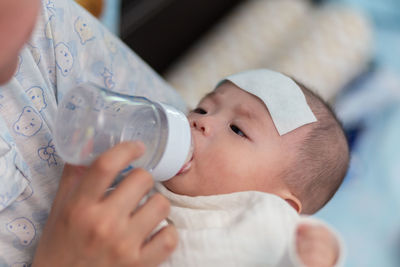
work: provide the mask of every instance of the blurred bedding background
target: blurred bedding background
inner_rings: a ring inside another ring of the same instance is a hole
[[[335,107],[352,140],[352,161],[350,171],[342,187],[333,200],[318,215],[335,225],[343,235],[348,247],[348,255],[347,266],[400,266],[400,152],[400,32],[400,1],[394,0],[331,0],[330,2],[346,5],[361,11],[370,19],[373,32],[374,49],[370,60],[371,64],[368,70],[351,81],[337,99]]]
[[[266,67],[280,70],[292,76],[312,88],[333,105],[348,134],[352,156],[350,169],[341,188],[329,204],[316,215],[333,225],[342,235],[347,247],[346,266],[370,266],[389,267],[400,266],[400,94],[400,0],[327,0],[323,1],[291,0],[126,0],[119,1],[104,0],[107,5],[99,17],[115,33],[119,32],[123,40],[146,61],[159,72],[180,92],[191,107],[225,75],[244,69]]]

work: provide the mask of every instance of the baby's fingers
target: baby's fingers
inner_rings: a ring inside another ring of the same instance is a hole
[[[337,241],[334,236],[325,226],[319,225],[302,224],[298,226],[296,234],[296,244],[297,252],[301,260],[306,266],[311,267],[317,266],[322,267],[328,267],[334,266],[337,260],[339,251],[338,245]]]

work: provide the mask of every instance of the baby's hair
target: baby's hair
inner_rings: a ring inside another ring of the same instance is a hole
[[[331,199],[338,189],[342,182],[347,172],[350,159],[348,143],[342,126],[335,114],[328,104],[317,95],[300,83],[296,82],[302,90],[310,107],[318,121],[308,125],[309,129],[300,143],[297,144],[295,149],[296,153],[294,167],[284,173],[284,178],[286,183],[295,195],[299,198],[302,203],[302,214],[312,214],[320,209]]]

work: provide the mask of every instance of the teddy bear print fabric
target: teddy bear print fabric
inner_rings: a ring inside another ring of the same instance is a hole
[[[53,126],[58,102],[69,89],[89,81],[102,87],[122,93],[139,95],[170,104],[182,110],[186,109],[184,103],[171,87],[167,84],[148,66],[140,58],[109,32],[93,17],[71,0],[43,0],[39,16],[31,38],[20,53],[14,76],[9,83],[0,87],[0,266],[30,266],[36,246],[47,218],[58,184],[64,164],[58,154],[53,142]]]

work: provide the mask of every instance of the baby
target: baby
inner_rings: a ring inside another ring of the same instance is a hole
[[[295,231],[300,222],[309,220],[298,214],[313,214],[325,205],[338,189],[347,171],[349,159],[348,145],[343,130],[331,109],[317,96],[302,85],[295,82],[287,76],[270,70],[263,69],[249,71],[230,76],[221,82],[214,91],[206,95],[188,116],[190,122],[194,144],[193,158],[177,176],[155,187],[171,201],[171,211],[169,219],[177,228],[180,238],[178,249],[164,266],[298,266],[299,262],[295,248]],[[339,264],[337,258],[330,266]]]

